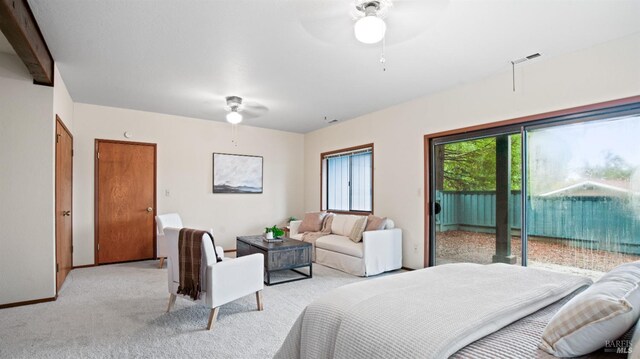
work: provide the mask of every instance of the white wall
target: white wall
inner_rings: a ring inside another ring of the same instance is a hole
[[[54,211],[54,124],[52,120],[53,106],[53,88],[33,85],[31,76],[17,56],[0,53],[0,304],[55,297],[55,264]]]
[[[249,127],[239,126],[237,135],[238,145],[233,145],[231,126],[225,123],[123,109],[76,103],[74,111],[75,151],[74,174],[74,265],[94,264],[94,139],[127,140],[122,136],[126,130],[134,135],[129,141],[157,143],[157,199],[158,213],[179,212],[185,225],[197,228],[213,228],[217,243],[227,249],[235,249],[235,237],[239,235],[258,234],[267,226],[281,223],[291,215],[301,216],[303,206],[303,164],[304,136],[299,134]],[[233,153],[264,156],[264,194],[212,194],[212,156],[213,152]],[[171,192],[169,198],[164,194],[167,189]]]
[[[374,197],[376,214],[394,219],[397,226],[403,229],[403,265],[420,269],[423,265],[424,241],[423,135],[472,125],[497,121],[627,97],[640,95],[640,34],[631,36],[559,57],[539,60],[521,66],[517,74],[518,92],[512,93],[510,71],[446,91],[392,107],[342,123],[306,134],[305,139],[305,211],[319,211],[320,169],[320,153],[327,151],[373,142],[375,146],[375,180]]]
[[[54,65],[54,79],[53,102],[53,110],[54,122],[55,120],[55,116],[58,115],[69,131],[73,134],[73,124],[74,104],[63,79],[60,74],[57,65]]]

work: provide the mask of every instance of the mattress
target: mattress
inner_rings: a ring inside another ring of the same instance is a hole
[[[280,358],[346,358],[350,359],[393,358],[446,358],[472,343],[500,329],[532,314],[590,284],[590,280],[581,277],[503,264],[482,265],[466,263],[444,265],[365,281],[335,289],[315,301],[306,308],[296,321],[275,357]]]
[[[580,289],[572,294],[546,307],[468,345],[460,350],[449,358],[454,359],[511,359],[515,358],[522,359],[532,358],[539,359],[558,359],[538,348],[544,328],[558,310],[574,296],[584,289]],[[626,354],[605,353],[603,349],[582,357],[595,359],[606,358],[627,358]],[[631,328],[622,338],[630,339],[634,328]]]

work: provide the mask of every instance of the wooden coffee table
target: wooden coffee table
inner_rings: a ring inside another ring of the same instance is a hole
[[[282,242],[265,242],[262,235],[257,236],[239,236],[236,241],[237,249],[237,257],[256,253],[260,253],[264,255],[265,277],[265,284],[270,285],[280,284],[305,279],[312,278],[312,260],[311,256],[312,244],[284,237]],[[278,271],[283,271],[290,270],[302,275],[300,277],[276,282],[271,282],[271,273]],[[297,269],[304,267],[308,267],[308,274]]]

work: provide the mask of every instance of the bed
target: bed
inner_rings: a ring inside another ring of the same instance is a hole
[[[365,281],[336,289],[309,305],[298,318],[275,357],[280,358],[448,358],[554,358],[538,348],[542,332],[547,322],[562,305],[593,282],[589,279],[578,276],[503,264],[482,265],[466,263],[450,264]]]

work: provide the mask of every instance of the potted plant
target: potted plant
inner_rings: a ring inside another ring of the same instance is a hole
[[[274,226],[265,228],[265,238],[268,239],[280,238],[284,235],[284,231],[276,226],[275,224]]]

